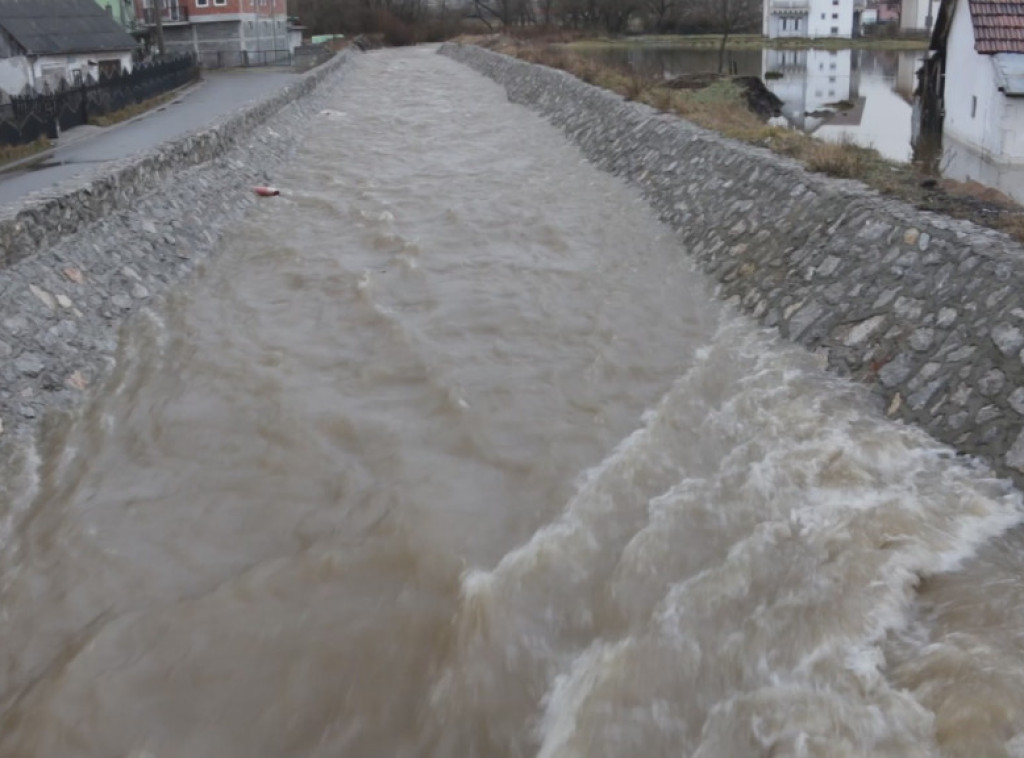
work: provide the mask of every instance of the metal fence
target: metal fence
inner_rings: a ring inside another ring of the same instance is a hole
[[[244,50],[218,51],[200,51],[199,56],[199,62],[205,68],[234,68],[272,66],[276,65],[287,66],[292,64],[292,52],[288,49],[276,49],[274,50],[248,51]]]
[[[80,85],[75,86],[62,81],[56,90],[11,98],[9,102],[0,104],[0,145],[14,145],[31,143],[43,136],[58,138],[60,131],[87,123],[90,118],[115,112],[160,95],[199,78],[199,69],[196,59],[189,54],[136,65],[130,73],[117,72],[94,81],[90,78]]]

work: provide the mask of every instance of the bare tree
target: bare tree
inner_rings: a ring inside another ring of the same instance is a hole
[[[643,8],[652,24],[651,29],[657,32],[662,32],[666,30],[666,25],[668,20],[671,16],[676,5],[676,0],[643,0]]]
[[[637,0],[598,0],[598,13],[602,25],[609,34],[619,34],[626,30],[631,16],[637,7]]]
[[[759,30],[761,15],[761,0],[678,0],[680,22],[691,28],[702,29],[710,33],[721,35],[718,59],[718,70],[721,74],[725,70],[727,44],[730,36],[736,33]]]

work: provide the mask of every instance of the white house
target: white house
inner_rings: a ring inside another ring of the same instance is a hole
[[[770,38],[791,37],[820,38],[852,38],[860,25],[860,14],[865,6],[865,0],[764,0],[763,9],[763,35]]]
[[[941,94],[942,140],[953,144],[990,164],[1024,168],[1024,0],[1014,0],[997,4],[968,0],[946,0],[940,9],[932,45],[932,57],[942,61],[945,76]]]
[[[10,95],[20,94],[27,89],[42,90],[46,86],[54,88],[63,80],[73,85],[88,78],[132,68],[132,55],[137,43],[110,15],[93,0],[0,0],[0,90]]]
[[[901,0],[900,23],[900,29],[904,31],[931,31],[940,5],[939,0]]]

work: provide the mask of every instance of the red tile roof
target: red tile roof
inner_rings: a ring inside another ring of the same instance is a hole
[[[975,34],[975,48],[978,53],[986,54],[1003,53],[1024,53],[1024,0],[1008,0],[1000,2],[988,2],[984,0],[969,0],[970,12]]]

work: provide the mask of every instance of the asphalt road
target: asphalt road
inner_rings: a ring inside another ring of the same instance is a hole
[[[174,101],[133,122],[108,128],[80,127],[85,133],[76,134],[80,129],[70,130],[63,139],[68,142],[38,164],[0,174],[0,205],[7,205],[18,201],[28,193],[46,188],[92,168],[97,164],[125,158],[208,124],[244,104],[264,97],[294,80],[298,76],[287,69],[254,68],[241,70],[207,71],[201,84]]]

